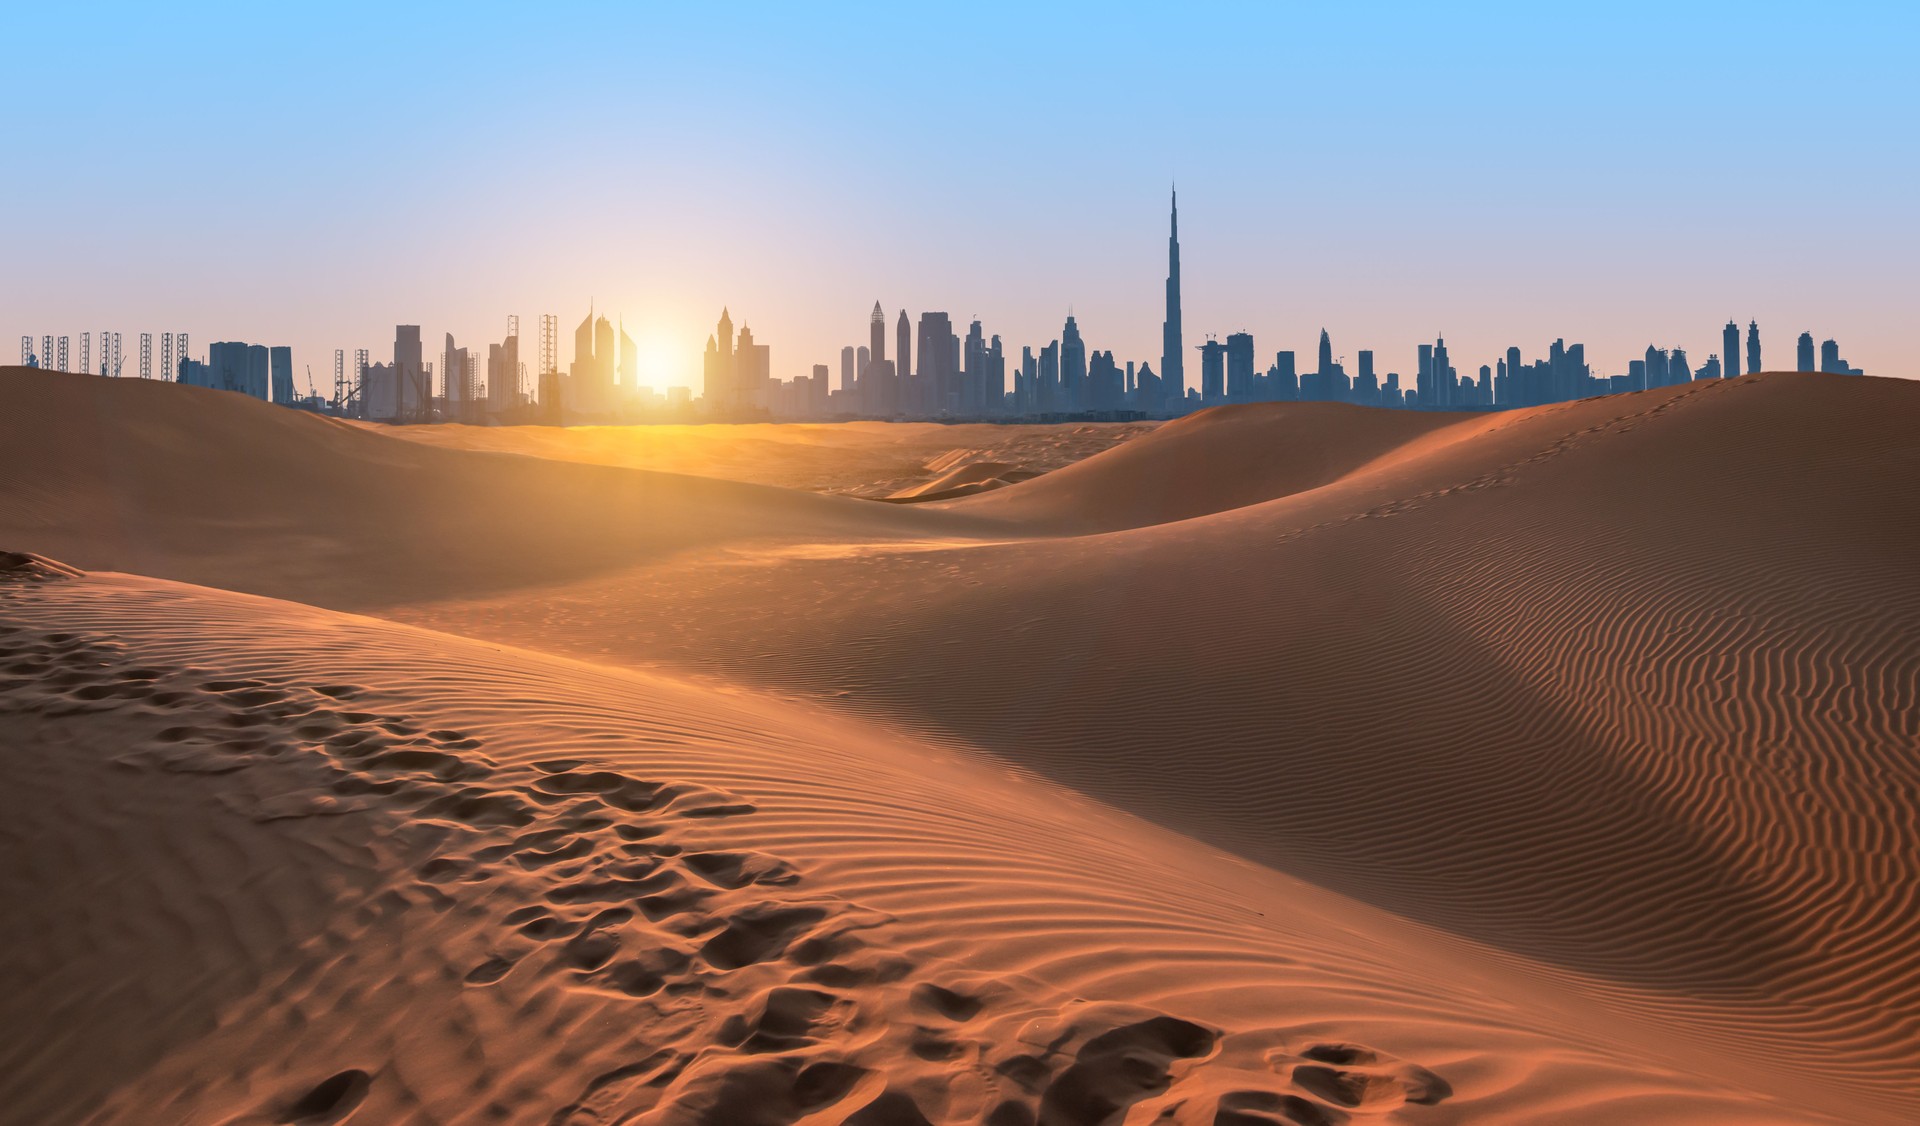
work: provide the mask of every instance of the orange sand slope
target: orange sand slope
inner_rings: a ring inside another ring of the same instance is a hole
[[[358,810],[270,819],[276,843],[194,835],[210,821],[193,807],[170,829],[141,800],[152,784],[52,774],[19,788],[19,823],[105,841],[180,833],[181,887],[163,897],[186,946],[254,943],[201,1008],[177,1007],[180,1032],[108,1034],[133,1104],[205,1097],[218,1114],[286,1115],[315,1084],[321,1104],[363,1096],[371,1121],[438,1121],[469,1115],[478,1101],[425,1095],[444,1076],[511,1086],[500,1121],[736,1121],[704,1099],[743,1098],[772,1109],[746,1122],[1909,1121],[1920,1119],[1920,387],[1898,381],[1771,374],[1494,416],[1405,415],[1305,404],[1222,411],[1169,425],[1076,465],[959,501],[895,506],[648,472],[454,450],[284,412],[232,395],[0,370],[0,394],[51,417],[70,405],[93,427],[78,444],[36,437],[45,425],[0,421],[0,547],[216,584],[585,659],[594,667],[281,604],[128,579],[54,578],[17,586],[5,619],[31,639],[5,723],[18,744],[184,771],[206,801],[325,787]],[[439,848],[454,811],[500,807],[422,783],[388,790],[349,750],[370,738],[435,784],[480,786],[466,761],[541,811],[565,798],[668,812],[647,787],[676,781],[735,795],[682,852],[757,853],[780,875],[724,889],[697,870],[676,876],[725,902],[654,920],[644,900],[672,889],[621,887],[592,914],[508,917],[535,878],[592,879],[654,824],[583,812],[571,838],[477,814],[474,832],[517,832],[526,841]],[[843,948],[777,970],[832,999],[736,999],[774,987],[693,950],[801,886],[891,918],[864,969],[810,976]],[[669,1010],[612,1023],[676,1061],[528,1025],[487,1009],[503,984],[551,1030],[603,1029],[612,1018],[555,999],[606,987],[560,950],[677,946],[649,1003]],[[114,936],[153,917],[131,887],[79,905],[61,872],[104,850],[84,843],[50,848],[32,889],[48,964],[70,954],[56,917],[105,952],[88,965],[161,965],[200,955],[128,952]],[[61,978],[22,995],[93,1037],[114,973]],[[121,699],[128,676],[74,673],[64,653],[126,645],[167,686]],[[308,1021],[253,1078],[213,1081],[220,1045]],[[957,1035],[909,988],[921,980],[994,979]],[[44,1058],[0,1073],[24,1076],[25,1106],[77,1107],[84,1082]],[[236,898],[279,864],[356,862],[372,898],[321,866],[308,882]],[[451,966],[446,1004],[383,999],[390,983],[431,977],[407,950]],[[379,967],[339,969],[383,909],[400,927],[444,928],[414,943],[411,929],[382,937]],[[214,724],[268,728],[238,736],[245,771],[205,770]],[[1033,1032],[1016,1015],[1065,1011],[1077,998],[1102,1008],[1079,1032]],[[627,780],[542,782],[535,760],[586,758]],[[269,910],[280,922],[208,922],[171,901],[201,891],[206,916]],[[525,956],[495,949],[506,926],[559,935]],[[485,877],[447,885],[409,874],[451,857]],[[969,1045],[921,1050],[899,1038],[922,1026]],[[551,1117],[598,1075],[606,1101]],[[260,933],[349,935],[287,951]],[[382,705],[326,703],[331,684],[378,697]],[[287,503],[278,483],[353,499]],[[612,665],[697,673],[708,688]]]
[[[398,427],[353,423],[374,432],[444,448],[514,453],[570,461],[707,476],[823,492],[885,497],[919,486],[965,462],[1003,462],[1027,472],[1044,473],[1155,430],[1159,423],[1086,423],[1051,426],[860,422],[840,424],[743,424],[487,428],[451,424]]]
[[[107,380],[15,368],[0,370],[0,461],[8,475],[0,496],[0,530],[23,533],[43,553],[83,567],[108,566],[249,592],[283,594],[327,606],[360,608],[572,578],[686,550],[744,541],[914,538],[965,532],[967,519],[707,478],[423,447],[362,428],[267,406],[231,393],[134,380]]]
[[[1170,447],[1196,419],[1035,481],[951,506],[976,513],[1044,486],[1074,495],[1033,505],[1036,539],[931,552],[876,548],[855,558],[783,558],[775,565],[668,563],[520,599],[466,600],[396,611],[418,622],[634,664],[662,663],[831,699],[938,737],[988,749],[1089,795],[1270,866],[1544,965],[1601,993],[1781,1069],[1816,1069],[1853,1090],[1912,1101],[1920,1076],[1920,835],[1911,812],[1920,793],[1920,509],[1919,387],[1898,381],[1773,375],[1497,416],[1449,421],[1319,488],[1212,515],[1102,536],[1053,537],[1073,510],[1125,511],[1138,491],[1106,486],[1104,466]]]
[[[14,861],[0,875],[11,924],[0,1004],[0,1117],[19,1123],[776,1123],[1173,1123],[1859,1121],[1857,1107],[1822,1115],[1823,1075],[1786,1075],[1807,1106],[1735,1088],[1740,1062],[1645,1020],[1606,1015],[1528,968],[1210,849],[967,754],[954,754],[808,706],[704,689],[299,606],[145,579],[44,572],[1,580],[0,823]]]

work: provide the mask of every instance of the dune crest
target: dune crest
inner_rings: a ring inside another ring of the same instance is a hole
[[[1766,375],[1488,416],[1398,417],[1308,404],[1198,415],[1033,479],[960,500],[900,505],[553,459],[450,449],[191,389],[0,371],[16,400],[75,412],[97,428],[77,447],[1,421],[0,542],[88,568],[31,560],[0,575],[2,831],[27,866],[6,876],[21,938],[0,1024],[66,1023],[3,1045],[0,1102],[39,1122],[370,1120],[905,1122],[1910,1122],[1920,1110],[1920,941],[1906,921],[1920,899],[1920,590],[1910,578],[1920,532],[1919,387],[1888,380]],[[100,572],[140,568],[313,606]],[[60,1065],[58,1044],[96,1044],[91,1071]]]

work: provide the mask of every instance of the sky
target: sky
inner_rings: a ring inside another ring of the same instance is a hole
[[[1728,319],[1760,322],[1768,368],[1791,367],[1795,336],[1808,330],[1872,374],[1912,376],[1920,235],[1920,4],[1285,4],[1236,5],[459,4],[14,5],[8,15],[9,60],[0,70],[6,269],[0,271],[0,358],[13,363],[19,337],[119,330],[131,375],[140,332],[190,332],[196,356],[217,339],[293,346],[297,381],[329,386],[336,347],[390,357],[395,323],[421,324],[431,354],[448,334],[482,349],[520,315],[523,358],[536,356],[538,315],[559,315],[565,363],[589,302],[637,339],[645,383],[698,386],[702,348],[723,306],[771,349],[773,375],[790,379],[864,341],[871,306],[981,319],[1012,356],[1055,339],[1071,309],[1090,347],[1159,366],[1169,187],[1180,187],[1186,343],[1249,330],[1263,365],[1281,348],[1309,359],[1324,326],[1339,357],[1371,347],[1380,371],[1411,375],[1416,346],[1442,332],[1463,374],[1517,346],[1531,360],[1558,337],[1584,344],[1598,375],[1618,374],[1651,343],[1705,360]]]

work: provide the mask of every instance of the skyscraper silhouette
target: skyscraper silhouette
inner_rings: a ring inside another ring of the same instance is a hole
[[[1088,371],[1086,347],[1077,326],[1075,318],[1070,312],[1066,320],[1061,339],[1060,374],[1062,409],[1069,411],[1087,410],[1086,384]]]
[[[1201,363],[1201,399],[1203,406],[1215,406],[1225,401],[1224,364],[1227,346],[1215,339],[1207,339],[1199,348],[1202,354]]]
[[[1762,370],[1761,347],[1759,334],[1756,321],[1750,321],[1747,339],[1747,373],[1757,373]]]
[[[624,331],[624,318],[622,317],[617,332],[619,344],[618,370],[620,395],[631,397],[638,391],[637,361],[637,346],[630,336]]]
[[[1797,361],[1796,370],[1803,372],[1812,372],[1817,370],[1815,359],[1815,345],[1810,332],[1803,332],[1799,337],[1797,343]]]
[[[1242,332],[1229,335],[1226,340],[1227,388],[1227,399],[1234,402],[1246,402],[1254,400],[1254,340],[1250,333]]]
[[[1162,366],[1159,374],[1163,384],[1166,403],[1171,408],[1177,408],[1185,393],[1182,341],[1179,250],[1177,226],[1177,189],[1171,197],[1168,276],[1165,285],[1165,318],[1163,324],[1163,343]]]
[[[888,414],[910,408],[908,388],[911,384],[912,324],[904,307],[897,318],[895,333],[896,338],[895,377],[892,385],[891,400],[880,405]]]
[[[1737,324],[1730,319],[1723,331],[1723,353],[1724,357],[1723,370],[1728,379],[1740,374],[1740,334]]]

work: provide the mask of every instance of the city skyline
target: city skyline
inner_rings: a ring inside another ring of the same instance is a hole
[[[1051,339],[1067,312],[1117,357],[1161,365],[1165,248],[1142,225],[1177,179],[1189,208],[1182,227],[1186,340],[1244,332],[1306,352],[1319,331],[1400,358],[1443,331],[1459,356],[1494,357],[1515,340],[1581,338],[1600,366],[1622,364],[1654,338],[1712,351],[1698,328],[1733,316],[1842,341],[1852,362],[1876,374],[1910,374],[1900,343],[1904,265],[1920,248],[1909,207],[1915,154],[1885,141],[1888,108],[1913,102],[1915,80],[1893,49],[1915,17],[1892,6],[1859,6],[1815,20],[1728,7],[1587,25],[1502,21],[1491,9],[1365,22],[1328,15],[1212,13],[1285,33],[1289,54],[1265,59],[1226,36],[1167,48],[1144,28],[1045,12],[998,20],[996,38],[960,23],[929,34],[917,62],[876,49],[892,34],[851,15],[809,29],[770,9],[716,47],[693,16],[589,12],[608,44],[644,31],[646,67],[616,66],[611,48],[561,75],[544,63],[478,94],[390,64],[429,41],[457,51],[496,49],[501,29],[482,18],[397,12],[367,41],[292,17],[254,16],[231,28],[205,15],[111,20],[89,41],[106,71],[134,70],[170,52],[247,38],[226,77],[247,87],[184,139],[163,128],[170,108],[218,94],[193,68],[148,67],[136,105],[111,81],[48,100],[49,64],[31,49],[6,79],[24,150],[48,167],[93,167],[104,153],[154,176],[25,177],[4,188],[16,208],[39,217],[14,248],[34,276],[9,278],[0,320],[13,336],[99,327],[285,342],[306,362],[382,343],[398,320],[464,341],[498,340],[508,315],[573,317],[584,302],[626,318],[646,384],[700,387],[702,346],[722,305],[750,318],[784,380],[837,362],[851,308],[945,309],[961,325],[978,316],[1009,343]],[[309,133],[240,180],[208,173],[201,147],[224,129],[243,136],[274,114]],[[1738,57],[1747,73],[1789,73],[1809,59],[1846,59],[1814,85],[1722,80],[1672,58]],[[423,163],[503,145],[516,159],[456,161],[453,176],[376,176],[391,142]],[[879,182],[859,172],[872,139],[938,174]],[[1414,94],[1436,20],[1454,26],[1445,67],[1463,78]],[[794,84],[808,42],[869,68]],[[927,61],[968,61],[971,95],[928,89]],[[536,22],[516,31],[515,46],[537,62],[563,35]],[[74,30],[55,13],[26,14],[23,41],[56,41]],[[599,175],[556,175],[541,152],[578,153]],[[1728,176],[1716,155],[1729,140],[1750,153],[1751,174]],[[910,83],[916,113],[880,95]],[[1150,61],[1165,68],[1154,81],[1125,79]],[[309,82],[344,65],[351,81]],[[407,125],[385,138],[394,108]]]
[[[1197,382],[1187,382],[1177,190],[1170,190],[1160,369],[1088,347],[1072,311],[1051,343],[1023,346],[1011,370],[1004,341],[973,318],[963,345],[948,312],[922,311],[916,340],[908,310],[900,309],[894,358],[887,358],[887,315],[880,300],[871,309],[867,344],[842,346],[838,386],[824,362],[789,380],[776,375],[770,348],[724,308],[705,346],[699,391],[678,384],[659,389],[640,383],[638,349],[621,316],[618,327],[592,305],[575,330],[572,355],[562,355],[557,315],[541,314],[539,350],[532,372],[519,359],[519,317],[510,315],[504,340],[489,344],[485,367],[448,332],[437,365],[424,354],[420,325],[396,324],[392,363],[371,362],[368,349],[334,351],[332,395],[311,379],[296,387],[290,347],[216,341],[196,360],[186,333],[161,333],[157,372],[152,333],[139,333],[136,375],[240,392],[286,405],[371,420],[409,422],[825,421],[835,419],[953,419],[1170,418],[1208,407],[1255,402],[1325,401],[1394,409],[1501,410],[1775,370],[1862,375],[1830,337],[1815,350],[1811,331],[1799,333],[1793,368],[1765,366],[1759,322],[1750,319],[1743,342],[1736,320],[1723,326],[1720,349],[1695,367],[1684,346],[1650,345],[1613,374],[1588,362],[1585,343],[1554,339],[1546,358],[1527,362],[1518,344],[1464,375],[1454,366],[1444,336],[1420,345],[1407,383],[1391,362],[1382,374],[1372,348],[1357,350],[1353,372],[1322,326],[1312,369],[1303,371],[1295,350],[1281,348],[1262,372],[1253,333],[1204,334]],[[78,365],[71,365],[69,336],[20,336],[21,364],[121,376],[122,333],[101,331],[98,369],[92,367],[91,332],[79,335]]]

